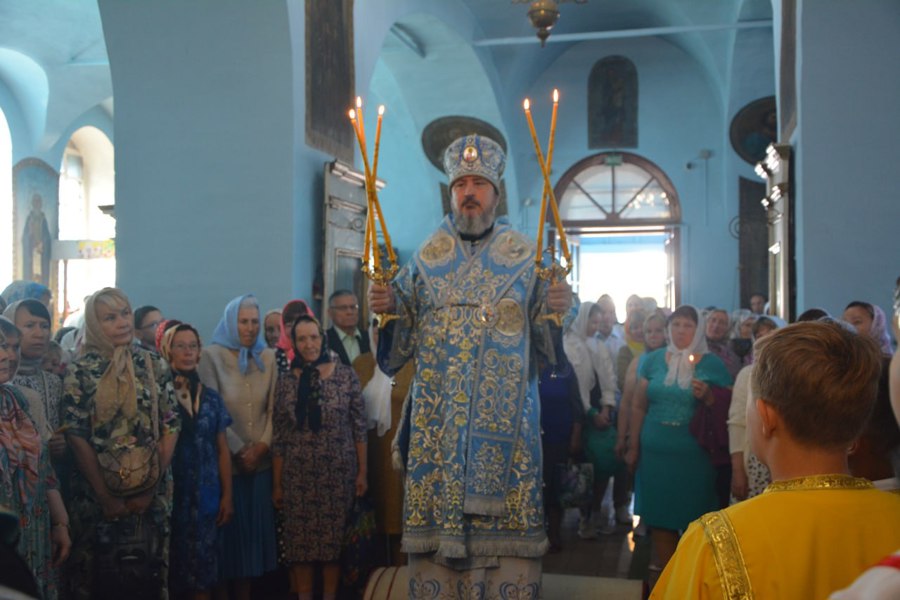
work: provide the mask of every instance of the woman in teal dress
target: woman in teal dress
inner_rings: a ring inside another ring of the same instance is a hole
[[[639,382],[633,399],[626,462],[631,469],[637,468],[636,487],[642,499],[641,517],[651,531],[652,543],[658,560],[657,567],[662,569],[674,552],[679,533],[687,528],[688,524],[705,513],[716,509],[715,472],[709,457],[688,430],[698,402],[710,404],[714,401],[712,386],[729,387],[733,383],[721,359],[706,350],[704,323],[694,307],[684,305],[677,309],[668,320],[669,342],[667,347],[648,354],[639,371]]]

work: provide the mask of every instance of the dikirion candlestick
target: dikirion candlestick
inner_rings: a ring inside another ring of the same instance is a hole
[[[544,181],[542,197],[541,210],[538,227],[536,264],[541,264],[541,255],[543,251],[543,231],[546,219],[546,208],[549,203],[559,236],[562,252],[567,264],[567,272],[571,267],[571,256],[566,236],[559,213],[556,198],[550,180],[550,161],[552,157],[549,152],[553,150],[553,140],[555,136],[556,116],[559,97],[558,91],[554,89],[554,107],[551,119],[551,134],[548,146],[548,158],[545,160],[536,132],[531,112],[530,100],[526,98],[523,102],[523,106],[540,168]]]
[[[354,129],[363,160],[367,206],[367,213],[362,270],[370,280],[380,285],[387,285],[393,278],[399,269],[396,257],[377,194],[377,173],[379,158],[383,116],[386,110],[383,105],[379,105],[374,146],[374,152],[371,165],[368,158],[361,97],[357,96],[355,109],[349,109],[348,115]],[[380,253],[378,249],[377,230],[379,225],[385,241],[388,257],[388,267],[382,266]],[[378,314],[376,317],[381,327],[397,316],[388,314]]]

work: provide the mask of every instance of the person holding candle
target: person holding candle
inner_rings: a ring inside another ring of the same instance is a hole
[[[715,481],[716,475],[709,457],[689,431],[689,425],[699,404],[712,405],[715,399],[711,386],[731,386],[732,380],[721,360],[707,351],[704,322],[693,306],[683,305],[674,311],[668,321],[668,346],[648,354],[638,370],[639,380],[632,399],[632,415],[629,422],[628,445],[624,460],[632,470],[637,469],[635,486],[641,498],[641,518],[650,530],[652,543],[657,558],[656,569],[663,568],[673,553],[678,540],[678,532],[685,530],[689,523],[704,513],[718,508]]]
[[[565,312],[567,322],[573,318],[571,289],[564,280],[554,284],[538,277],[533,243],[511,229],[507,219],[495,217],[505,156],[499,143],[475,134],[456,139],[444,153],[444,166],[449,178],[452,212],[418,250],[390,286],[374,284],[367,293],[371,310],[396,316],[384,327],[378,341],[378,363],[389,376],[415,358],[416,372],[394,447],[406,471],[402,549],[409,554],[410,596],[427,585],[433,595],[456,594],[458,588],[480,589],[484,597],[498,597],[500,588],[530,597],[539,597],[542,557],[548,546],[543,520],[539,409],[535,358],[539,353],[554,364],[561,349],[561,329],[546,315]]]

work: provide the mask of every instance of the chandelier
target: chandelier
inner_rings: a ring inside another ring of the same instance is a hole
[[[511,0],[515,3],[523,4],[527,3],[530,4],[527,14],[532,26],[537,30],[536,35],[541,42],[541,46],[544,47],[551,30],[558,20],[560,15],[558,3],[572,1],[576,3],[583,4],[588,0]]]

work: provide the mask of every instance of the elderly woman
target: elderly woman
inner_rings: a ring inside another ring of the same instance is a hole
[[[747,405],[750,400],[750,383],[754,366],[751,364],[746,366],[739,372],[734,384],[732,398],[727,421],[732,465],[732,478],[731,487],[732,503],[759,495],[772,480],[768,468],[752,453],[746,430],[746,413]],[[777,323],[769,317],[762,316],[753,323],[752,338],[758,340],[778,329]]]
[[[688,429],[699,401],[710,406],[715,400],[711,386],[731,386],[732,380],[721,360],[707,351],[704,323],[695,307],[684,305],[674,311],[668,322],[668,346],[648,354],[638,373],[639,379],[632,406],[626,462],[631,469],[637,469],[636,484],[641,498],[642,518],[651,532],[652,544],[657,556],[656,568],[663,568],[675,550],[679,532],[684,530],[691,521],[716,508],[715,471],[709,457]]]
[[[264,332],[264,336],[267,346],[273,350],[277,347],[277,343],[281,336],[282,328],[282,309],[272,309],[266,312],[263,322]]]
[[[323,343],[324,335],[318,321],[307,315],[299,316],[289,331],[293,341],[294,357],[291,370],[279,377],[276,394],[275,431],[273,451],[273,502],[283,518],[282,544],[286,562],[290,565],[291,587],[301,600],[311,600],[314,563],[323,563],[323,600],[334,600],[339,578],[339,559],[342,538],[354,495],[361,496],[366,492],[366,416],[359,383],[353,369],[332,360]]]
[[[705,331],[708,351],[721,359],[732,379],[736,376],[743,365],[743,361],[735,352],[731,343],[731,323],[728,313],[724,309],[714,308],[707,313]]]
[[[288,302],[283,308],[281,312],[281,320],[280,335],[276,344],[275,355],[279,373],[288,373],[291,369],[291,364],[294,358],[293,342],[290,338],[290,332],[293,325],[297,318],[302,315],[314,316],[313,312],[305,301],[301,299],[296,299]]]
[[[593,506],[586,509],[579,525],[578,535],[585,540],[596,536],[596,528],[591,519],[599,517],[601,503],[610,478],[620,471],[621,465],[614,453],[616,434],[613,422],[613,413],[616,407],[616,382],[613,359],[605,344],[590,344],[601,319],[602,307],[592,302],[583,302],[579,307],[578,314],[564,335],[563,342],[564,351],[576,375],[582,407],[587,419],[583,430],[585,454],[594,466],[594,487]]]
[[[883,355],[890,357],[893,353],[885,314],[879,306],[861,301],[853,301],[845,308],[842,318],[856,328],[857,332],[873,339],[879,347]]]
[[[69,518],[58,490],[47,447],[29,415],[29,406],[20,391],[10,383],[18,357],[18,332],[9,320],[0,316],[0,506],[8,507],[18,516],[21,530],[17,551],[24,558],[40,588],[42,599],[55,599],[58,594],[56,568],[68,557],[71,544],[68,531]]]
[[[201,383],[197,370],[201,348],[199,333],[191,325],[172,320],[160,324],[157,347],[162,357],[171,365],[182,428],[172,464],[174,490],[172,524],[170,589],[177,594],[189,593],[193,600],[207,599],[218,578],[217,529],[230,521],[233,514],[232,494],[231,457],[224,432],[232,421],[219,394]]]
[[[172,495],[170,463],[181,422],[174,410],[173,388],[169,369],[157,356],[133,346],[134,320],[128,298],[117,288],[103,288],[88,298],[85,308],[84,343],[81,355],[69,366],[64,384],[63,427],[75,458],[70,505],[73,541],[67,584],[72,599],[123,597],[138,593],[167,599],[168,572],[169,522]],[[129,540],[128,548],[118,546]]]
[[[232,579],[236,597],[241,600],[250,599],[251,580],[277,567],[274,513],[271,497],[272,477],[270,450],[273,429],[272,418],[277,372],[273,350],[267,348],[262,335],[259,304],[253,295],[242,295],[229,302],[214,332],[211,345],[203,349],[198,369],[200,380],[220,395],[234,423],[226,429],[226,438],[231,455],[233,468],[232,489],[234,517],[232,521],[220,529],[220,550],[219,565],[220,579]]]

